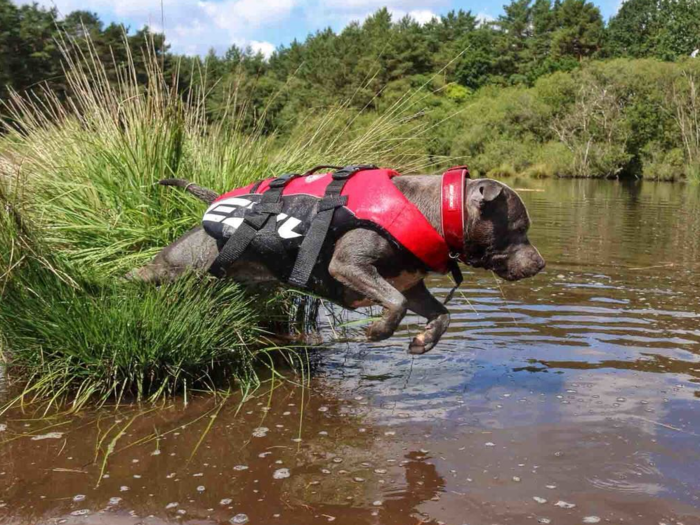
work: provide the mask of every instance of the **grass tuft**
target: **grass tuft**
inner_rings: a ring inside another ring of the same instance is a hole
[[[90,401],[99,401],[126,396],[152,400],[181,390],[185,384],[196,386],[205,384],[223,373],[229,377],[246,373],[254,358],[255,348],[261,339],[256,313],[250,305],[251,300],[235,284],[192,275],[176,282],[158,287],[102,278],[79,270],[59,255],[44,249],[26,230],[11,206],[5,199],[0,215],[0,246],[11,248],[0,256],[0,328],[15,374],[30,378],[22,400],[31,401],[39,398],[60,400],[69,392],[74,393],[73,402],[76,408]]]

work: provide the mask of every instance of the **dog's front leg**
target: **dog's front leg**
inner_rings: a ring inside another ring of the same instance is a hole
[[[373,323],[367,330],[367,336],[372,341],[379,341],[391,337],[406,314],[408,301],[406,297],[381,276],[374,264],[377,258],[382,252],[382,248],[389,249],[384,239],[374,232],[363,230],[353,230],[342,237],[336,246],[329,268],[331,276],[345,286],[358,293],[370,301],[383,307],[384,311],[381,319]]]
[[[434,297],[426,287],[424,282],[422,281],[413,287],[405,292],[404,294],[408,300],[408,309],[420,316],[428,320],[424,331],[413,339],[409,346],[409,353],[414,354],[423,354],[431,350],[438,342],[449,326],[450,318],[447,308],[438,300]]]

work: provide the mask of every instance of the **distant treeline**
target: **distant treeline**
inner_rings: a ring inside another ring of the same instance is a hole
[[[536,167],[537,173],[578,176],[644,175],[671,179],[692,175],[700,148],[695,106],[697,66],[692,58],[700,47],[700,0],[625,0],[617,14],[606,23],[595,5],[584,0],[513,0],[498,19],[484,23],[470,12],[454,11],[421,25],[409,17],[394,21],[384,8],[360,23],[352,23],[339,33],[326,29],[277,49],[271,58],[234,46],[220,56],[212,52],[205,57],[181,57],[170,53],[164,37],[145,28],[124,38],[125,27],[114,24],[105,27],[94,13],[79,11],[56,21],[56,12],[33,5],[16,6],[8,0],[0,0],[0,99],[7,96],[9,88],[20,91],[48,82],[49,87],[67,97],[57,39],[82,41],[88,32],[109,78],[115,80],[131,55],[138,71],[146,69],[139,49],[149,40],[168,74],[183,91],[194,84],[205,88],[212,121],[231,114],[232,105],[245,106],[243,125],[286,134],[307,114],[343,104],[377,113],[385,112],[411,89],[427,86],[422,102],[425,117],[437,121],[458,113],[426,139],[426,153],[433,155],[465,155],[483,174],[494,170],[523,172]],[[649,167],[665,166],[664,175],[652,175]]]

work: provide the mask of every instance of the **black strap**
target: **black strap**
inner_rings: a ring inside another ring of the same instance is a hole
[[[263,195],[260,202],[245,212],[242,223],[229,238],[208,271],[213,275],[220,278],[225,277],[227,270],[244,252],[257,235],[259,231],[264,229],[270,218],[281,213],[282,207],[280,200],[283,189],[290,181],[299,176],[298,174],[286,174],[271,181],[268,189]]]
[[[347,180],[359,171],[377,168],[372,165],[359,165],[357,166],[347,166],[333,173],[332,180],[327,187],[324,198],[319,201],[318,210],[300,247],[295,264],[288,282],[296,287],[305,287],[317,262],[333,218],[336,209],[343,206],[347,203],[347,196],[340,196]]]
[[[303,174],[303,176],[306,176],[311,175],[322,169],[327,169],[340,170],[344,168],[340,166],[328,165],[319,165],[312,168]]]
[[[448,265],[450,272],[455,283],[455,286],[452,288],[443,302],[446,305],[453,297],[457,289],[459,288],[463,281],[463,275],[458,263],[457,259],[450,257]]]

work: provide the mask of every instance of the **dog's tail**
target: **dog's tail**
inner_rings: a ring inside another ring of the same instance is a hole
[[[183,188],[187,191],[206,203],[211,204],[220,195],[213,191],[183,179],[165,179],[159,181],[159,185],[170,186],[175,186]]]

